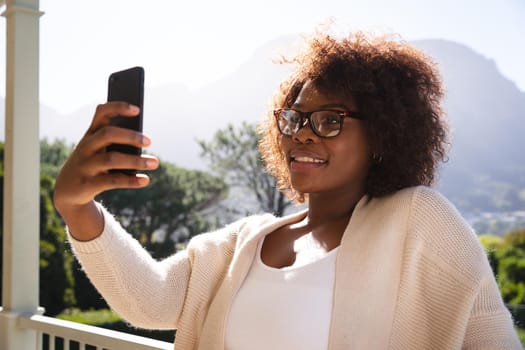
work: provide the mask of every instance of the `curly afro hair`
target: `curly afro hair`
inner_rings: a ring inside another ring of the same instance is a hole
[[[305,194],[299,193],[292,188],[288,166],[281,147],[281,138],[273,113],[274,108],[291,107],[306,81],[312,81],[319,90],[325,93],[336,93],[340,96],[351,96],[355,102],[357,109],[364,117],[373,155],[365,187],[366,193],[372,197],[383,196],[403,188],[419,185],[432,186],[439,163],[446,160],[448,145],[448,127],[440,105],[443,95],[441,79],[436,66],[430,58],[404,41],[392,36],[372,37],[360,31],[341,39],[322,33],[316,33],[308,40],[305,49],[292,58],[283,58],[280,63],[293,64],[295,69],[280,85],[279,91],[274,94],[265,118],[259,126],[260,137],[259,150],[268,172],[276,178],[279,187],[291,199],[300,203],[305,202]]]

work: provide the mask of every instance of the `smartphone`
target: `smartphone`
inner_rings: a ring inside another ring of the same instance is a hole
[[[135,117],[130,117],[116,116],[111,119],[110,124],[120,127],[142,132],[143,126],[143,119],[144,79],[144,69],[141,67],[134,67],[132,68],[116,72],[110,74],[108,81],[108,102],[115,101],[121,101],[130,103],[139,107],[140,111],[139,115]],[[130,145],[112,144],[106,148],[106,151],[116,151],[136,155],[141,155],[142,149]],[[121,172],[129,174],[135,174],[137,170],[131,169],[115,169],[110,172]]]

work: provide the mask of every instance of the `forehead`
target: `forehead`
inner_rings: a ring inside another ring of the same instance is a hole
[[[303,86],[293,104],[293,107],[299,107],[307,109],[317,109],[329,106],[339,106],[351,110],[355,110],[355,106],[356,106],[354,98],[350,96],[346,96],[335,92],[326,91],[318,87],[311,81],[307,81]]]

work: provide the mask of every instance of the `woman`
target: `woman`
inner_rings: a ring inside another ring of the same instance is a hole
[[[430,59],[406,43],[387,38],[372,38],[360,33],[339,40],[321,32],[310,39],[307,49],[289,61],[297,68],[281,85],[260,131],[264,134],[259,148],[270,172],[277,178],[281,189],[297,202],[307,203],[307,209],[280,219],[267,215],[247,217],[218,231],[194,237],[185,250],[157,263],[115,220],[94,198],[98,193],[115,188],[139,188],[148,185],[148,177],[108,173],[109,168],[152,170],[158,166],[157,158],[104,152],[105,146],[116,142],[145,148],[151,142],[145,135],[108,126],[110,118],[118,114],[133,117],[139,110],[124,103],[109,103],[98,107],[91,126],[62,169],[56,181],[55,204],[67,224],[74,251],[95,286],[117,312],[137,327],[166,329],[177,328],[175,349],[517,349],[521,348],[484,253],[473,232],[449,202],[428,186],[432,184],[438,163],[446,158],[447,131],[440,107],[442,92],[440,79]]]

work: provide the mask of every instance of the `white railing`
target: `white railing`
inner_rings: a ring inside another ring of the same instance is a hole
[[[40,350],[46,348],[50,350],[55,350],[55,341],[59,338],[64,350],[68,350],[74,346],[80,350],[85,350],[87,345],[98,350],[106,349],[147,350],[160,350],[173,349],[173,344],[166,342],[106,329],[39,315],[33,315],[28,317],[20,316],[18,322],[18,327],[25,329],[29,329],[37,331],[38,342],[36,350]],[[44,348],[43,339],[43,335],[47,335],[47,346]]]

